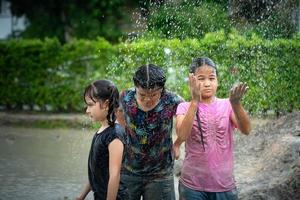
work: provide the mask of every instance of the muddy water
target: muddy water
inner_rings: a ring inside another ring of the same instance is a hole
[[[53,129],[21,128],[0,126],[0,200],[28,200],[65,200],[74,199],[80,192],[84,184],[87,180],[87,160],[89,149],[93,134],[91,130]],[[178,199],[177,184],[178,186],[178,178],[175,177],[175,183],[176,199]],[[86,199],[93,199],[91,192]]]
[[[87,160],[91,139],[93,134],[91,131],[81,130],[54,129],[50,130],[41,129],[2,127],[0,129],[0,199],[4,200],[9,199],[39,200],[44,199],[50,200],[69,199],[73,199],[78,195],[82,188],[85,181],[87,181]],[[87,199],[92,199],[91,193]]]

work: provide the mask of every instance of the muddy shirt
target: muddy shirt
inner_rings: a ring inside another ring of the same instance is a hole
[[[149,111],[145,112],[139,108],[135,97],[136,93],[134,89],[124,91],[121,95],[121,107],[122,107],[126,123],[126,147],[124,165],[124,173],[131,175],[159,177],[172,173],[173,166],[172,137],[173,117],[176,112],[177,105],[182,102],[182,98],[174,94],[167,91],[164,91],[156,107]]]
[[[124,145],[125,141],[124,137],[125,135],[124,129],[118,124],[115,124],[115,126],[111,126],[107,128],[100,133],[96,133],[93,138],[89,155],[88,164],[88,169],[89,181],[92,189],[94,193],[95,199],[106,199],[109,177],[109,153],[108,146],[113,140],[117,138],[121,140]],[[120,181],[119,189],[117,197],[118,200],[124,199],[127,194],[124,184]]]
[[[235,127],[230,118],[233,111],[230,103],[228,99],[220,99],[216,98],[211,104],[198,103],[199,116],[203,132],[203,137],[204,149],[202,142],[198,124],[195,116],[190,136],[186,139],[186,153],[181,172],[180,182],[191,189],[199,191],[214,192],[222,192],[231,190],[235,188],[235,181],[233,175],[233,131]],[[186,102],[180,104],[177,109],[177,115],[184,115],[187,113],[190,103]]]

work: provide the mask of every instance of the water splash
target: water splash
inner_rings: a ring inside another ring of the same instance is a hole
[[[149,74],[149,64],[146,65],[147,69],[147,88],[149,88],[150,77]]]

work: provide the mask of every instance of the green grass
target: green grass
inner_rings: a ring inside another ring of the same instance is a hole
[[[52,129],[58,128],[67,129],[71,128],[74,129],[80,129],[84,128],[89,129],[96,129],[100,127],[101,126],[95,123],[85,123],[77,121],[64,120],[58,119],[54,119],[52,120],[34,120],[26,121],[28,120],[22,121],[11,121],[2,123],[0,124],[9,126],[18,127],[24,127],[33,128]]]

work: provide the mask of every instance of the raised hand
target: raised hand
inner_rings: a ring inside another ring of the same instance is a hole
[[[231,103],[232,104],[236,104],[240,103],[241,98],[244,96],[248,89],[248,85],[247,87],[246,83],[239,83],[239,84],[233,87],[230,91],[230,95],[229,99]]]
[[[195,74],[190,73],[189,76],[189,83],[190,89],[192,100],[195,100],[199,102],[201,101],[201,83],[196,81],[198,80],[196,78],[194,75]]]

